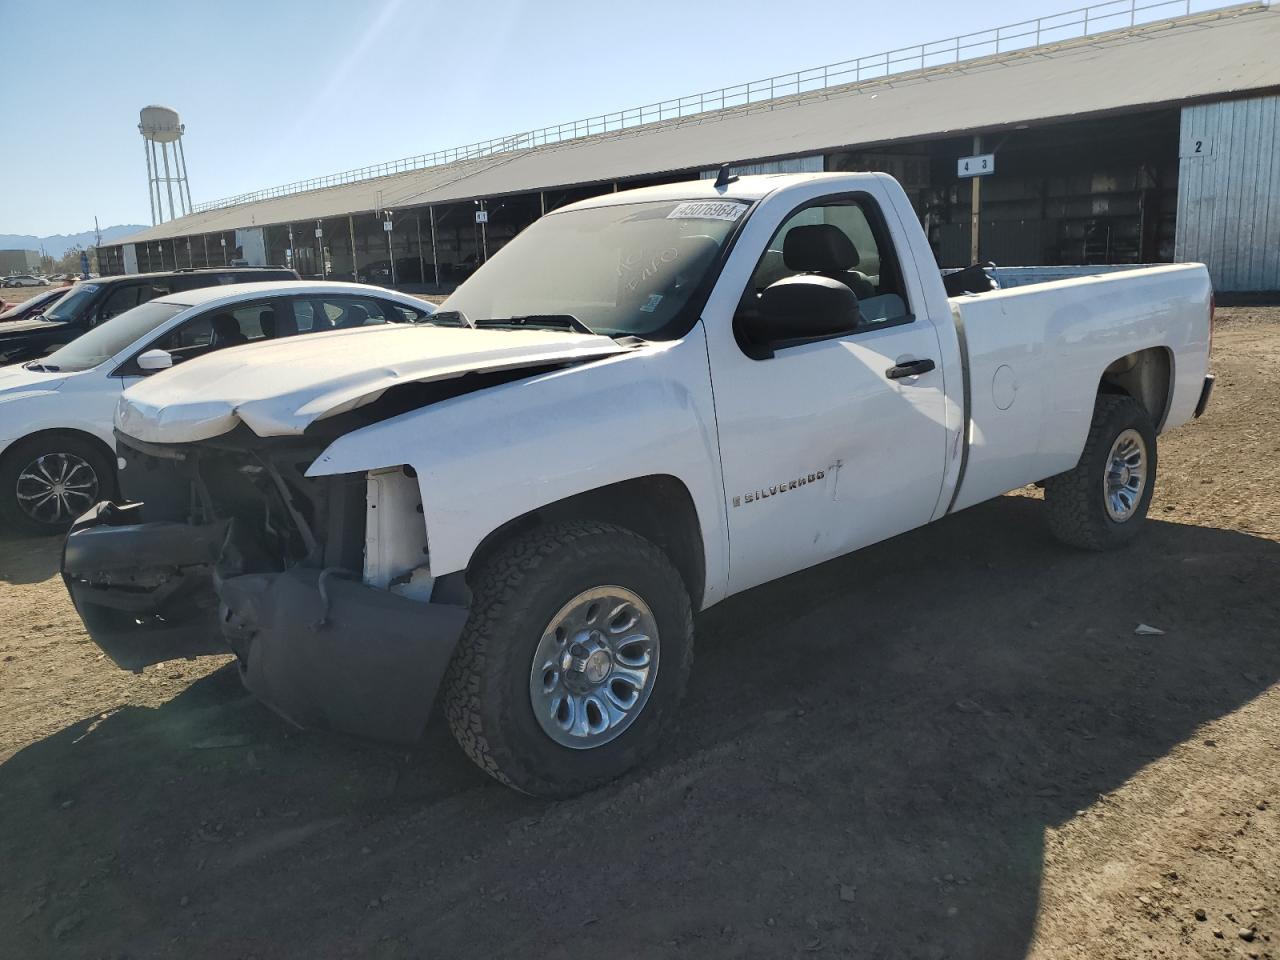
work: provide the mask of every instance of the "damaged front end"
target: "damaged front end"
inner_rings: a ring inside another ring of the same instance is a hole
[[[90,635],[117,665],[133,671],[164,660],[232,650],[247,688],[283,716],[300,726],[322,726],[373,739],[407,742],[420,734],[468,613],[462,595],[446,603],[431,576],[417,483],[408,467],[367,474],[306,478],[303,472],[324,446],[306,437],[261,439],[243,427],[211,440],[187,444],[150,444],[119,434],[122,487],[129,504],[101,503],[78,520],[68,535],[61,566],[65,583]]]

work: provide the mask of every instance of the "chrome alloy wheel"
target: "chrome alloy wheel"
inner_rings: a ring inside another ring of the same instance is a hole
[[[63,524],[81,515],[97,502],[100,485],[98,477],[93,467],[81,457],[68,453],[50,453],[37,458],[25,466],[18,475],[15,492],[18,504],[27,516],[41,524],[56,525]]]
[[[533,658],[529,684],[533,713],[545,733],[560,745],[575,749],[588,749],[608,743],[623,733],[640,715],[654,687],[659,663],[660,642],[655,617],[646,603],[633,592],[618,586],[604,586],[581,592],[561,608],[546,627]]]
[[[1117,436],[1108,455],[1106,469],[1103,481],[1105,506],[1109,518],[1116,522],[1124,522],[1132,516],[1142,498],[1148,475],[1148,459],[1145,443],[1140,433],[1134,429],[1126,429]]]

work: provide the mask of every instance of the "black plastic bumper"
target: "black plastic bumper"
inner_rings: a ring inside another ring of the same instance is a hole
[[[1204,412],[1209,402],[1215,382],[1215,376],[1209,373],[1205,378],[1202,388],[1201,394],[1194,412],[1194,417],[1199,418]]]
[[[321,726],[374,739],[408,743],[420,735],[468,614],[466,608],[411,600],[326,571],[298,568],[277,574],[248,574],[220,582],[223,630],[241,660],[242,679],[249,690],[282,715],[300,726]]]
[[[374,739],[407,742],[419,737],[468,614],[465,607],[413,600],[367,585],[343,571],[296,567],[283,572],[230,575],[223,555],[234,553],[234,528],[225,522],[201,526],[166,523],[130,523],[130,509],[100,503],[74,524],[64,549],[62,571],[66,585],[91,637],[119,666],[135,670],[165,660],[231,650],[237,654],[245,687],[283,716],[300,726],[319,726]]]
[[[67,537],[62,556],[62,578],[90,636],[120,668],[137,671],[153,663],[227,650],[218,633],[218,603],[213,584],[214,568],[229,530],[226,523],[197,526],[175,523],[135,523],[137,510],[101,502],[77,520]]]

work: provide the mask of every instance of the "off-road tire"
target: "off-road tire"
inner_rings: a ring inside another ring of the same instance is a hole
[[[1128,395],[1100,394],[1097,399],[1090,429],[1081,458],[1074,469],[1045,480],[1044,493],[1050,531],[1060,541],[1079,548],[1096,551],[1115,549],[1128,543],[1139,533],[1146,517],[1157,476],[1157,444],[1154,426],[1144,407]],[[1117,437],[1127,429],[1137,430],[1146,448],[1148,471],[1145,485],[1136,507],[1127,519],[1118,522],[1108,515],[1105,503],[1104,480],[1108,456]]]
[[[91,440],[64,434],[50,434],[30,438],[16,443],[0,457],[0,529],[31,535],[46,536],[64,533],[77,518],[73,516],[60,523],[42,523],[28,516],[19,504],[16,491],[19,473],[38,456],[60,453],[71,454],[87,462],[96,474],[98,483],[96,502],[113,499],[117,490],[117,478],[114,462]]]
[[[604,523],[582,521],[555,524],[516,538],[487,561],[472,582],[472,609],[444,682],[444,708],[451,731],[463,750],[480,768],[504,784],[530,795],[563,798],[594,789],[638,765],[657,747],[684,694],[693,658],[692,606],[685,583],[666,555],[654,544],[627,529]],[[661,646],[658,670],[649,699],[631,725],[615,739],[590,749],[572,749],[553,742],[535,718],[529,692],[529,673],[541,634],[561,607],[584,590],[603,585],[619,585],[639,595],[655,614]]]

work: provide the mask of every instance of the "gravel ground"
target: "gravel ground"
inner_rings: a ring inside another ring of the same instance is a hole
[[[520,798],[472,769],[437,721],[419,748],[406,753],[323,733],[296,733],[245,695],[225,658],[163,664],[135,676],[115,670],[85,637],[56,576],[57,542],[0,540],[0,833],[0,957],[746,957],[1039,958],[1280,956],[1280,399],[1280,308],[1220,310],[1213,359],[1220,383],[1207,416],[1162,438],[1159,483],[1146,535],[1128,551],[1100,556],[1071,552],[1048,539],[1034,490],[998,499],[940,523],[728,601],[701,617],[691,693],[667,748],[647,767],[598,793],[558,804]],[[1160,636],[1135,635],[1139,622],[1163,629]]]

